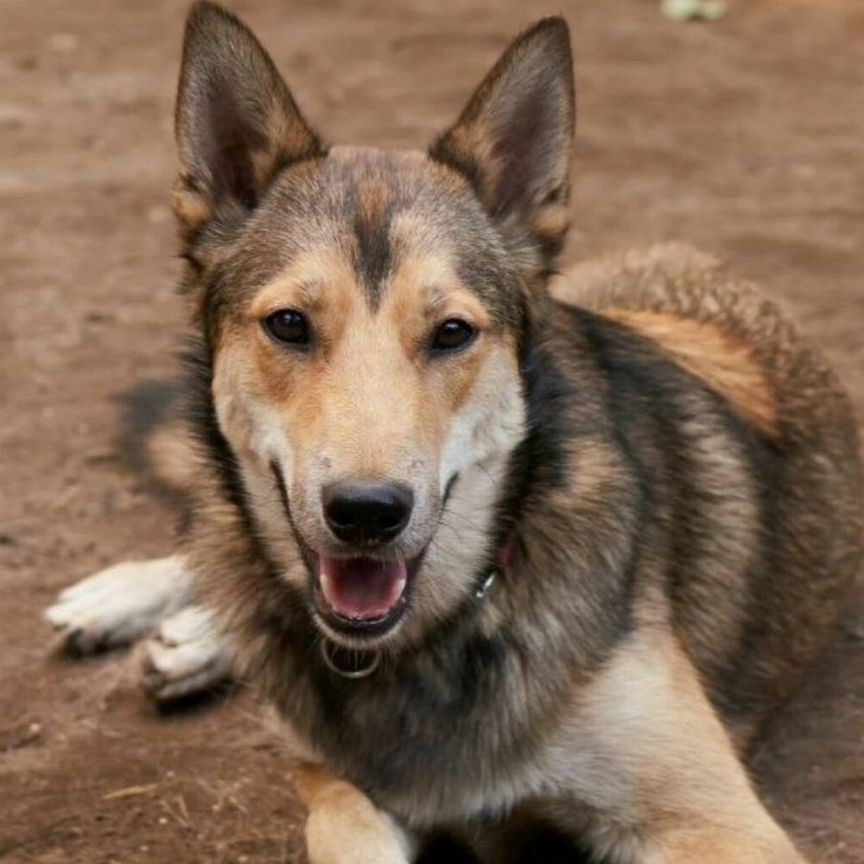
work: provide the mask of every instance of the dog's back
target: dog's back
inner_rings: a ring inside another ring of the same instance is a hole
[[[742,744],[760,720],[789,696],[830,635],[848,583],[854,578],[861,560],[862,488],[857,432],[848,398],[820,353],[808,346],[774,304],[747,285],[730,279],[714,259],[682,244],[667,244],[598,259],[567,269],[552,289],[561,300],[598,313],[646,341],[724,400],[742,422],[744,449],[758,448],[759,453],[732,452],[726,435],[713,437],[697,404],[682,426],[694,434],[692,452],[677,463],[700,496],[685,512],[695,516],[680,529],[702,555],[693,554],[694,570],[673,584],[674,604],[682,636]],[[745,581],[729,557],[752,555],[750,578]],[[704,524],[704,513],[715,513],[716,523]]]

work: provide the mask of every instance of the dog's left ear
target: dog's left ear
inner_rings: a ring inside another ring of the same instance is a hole
[[[549,270],[563,243],[569,223],[570,174],[575,116],[573,75],[569,31],[563,17],[544,18],[517,38],[505,52],[471,98],[455,125],[439,136],[430,149],[429,156],[466,176],[489,213],[520,257],[534,250],[532,269]]]

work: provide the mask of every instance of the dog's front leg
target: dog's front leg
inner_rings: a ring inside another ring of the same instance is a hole
[[[682,832],[661,842],[655,853],[646,859],[651,864],[692,864],[699,862],[703,864],[807,864],[787,839],[780,837],[770,841],[763,840],[755,846],[752,839],[733,836],[732,832],[704,831],[695,830]]]
[[[571,791],[588,810],[588,825],[574,821],[567,830],[588,840],[598,856],[622,864],[804,864],[803,858],[757,797],[728,736],[708,700],[690,660],[672,636],[656,631],[636,634],[622,646],[603,672],[578,697],[578,705],[549,770],[568,772]]]
[[[409,864],[414,855],[413,841],[392,817],[376,808],[370,799],[355,786],[341,778],[317,768],[303,767],[296,771],[294,777],[297,792],[308,810],[305,837],[310,864]]]

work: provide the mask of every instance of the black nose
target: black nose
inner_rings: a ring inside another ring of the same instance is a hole
[[[396,484],[375,484],[345,481],[331,484],[323,490],[323,510],[328,525],[337,538],[353,545],[375,546],[390,541],[400,533],[409,521],[413,504],[413,494],[411,490]]]

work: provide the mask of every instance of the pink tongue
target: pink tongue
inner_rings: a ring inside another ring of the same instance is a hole
[[[348,559],[322,558],[319,567],[319,575],[322,592],[331,609],[340,616],[354,620],[374,620],[383,617],[392,610],[403,594],[407,577],[407,569],[404,562],[381,561],[362,557]]]

